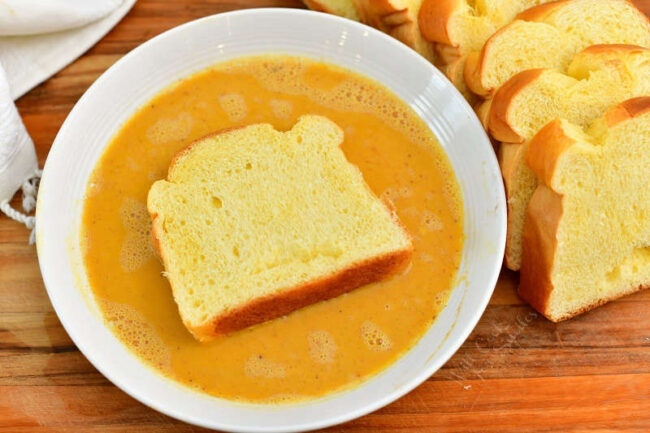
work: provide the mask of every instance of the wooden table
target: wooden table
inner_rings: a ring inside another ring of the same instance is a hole
[[[331,429],[338,432],[371,431],[527,432],[536,431],[650,431],[650,291],[638,293],[565,323],[552,324],[536,313],[516,297],[517,274],[504,271],[486,312],[467,342],[441,370],[404,398],[368,416]],[[28,231],[2,215],[0,219],[0,432],[50,431],[55,432],[172,432],[204,431],[155,412],[120,391],[92,367],[63,330],[48,299],[39,270],[35,248],[27,244]],[[93,81],[122,55],[159,33],[184,22],[210,14],[238,8],[271,6],[302,7],[298,0],[213,0],[193,1],[140,0],[126,18],[96,46],[51,79],[22,97],[17,104],[28,130],[36,144],[40,162],[44,162],[53,139],[72,106]],[[650,12],[650,0],[641,0],[637,3]]]

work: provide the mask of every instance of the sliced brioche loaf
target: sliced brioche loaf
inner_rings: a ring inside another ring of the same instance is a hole
[[[217,133],[197,141],[176,156],[170,166],[167,179],[155,182],[149,192],[147,205],[152,218],[152,234],[154,246],[162,260],[184,323],[194,336],[201,341],[283,315],[309,304],[330,298],[398,272],[409,262],[412,252],[412,242],[393,212],[370,191],[358,169],[347,161],[339,146],[343,139],[342,129],[322,116],[303,116],[289,132],[282,133],[265,123]]]
[[[433,47],[431,43],[424,39],[420,30],[417,17],[421,6],[422,0],[353,0],[359,13],[361,21],[374,27],[394,37],[414,49],[424,57],[432,62],[435,61],[435,55]]]
[[[422,0],[303,0],[306,6],[314,10],[321,11],[357,20],[376,28],[408,45],[424,57],[432,62],[436,59],[433,45],[424,39],[419,28],[417,17]]]
[[[306,6],[313,10],[340,16],[354,20],[359,21],[360,17],[352,0],[303,0]]]
[[[530,138],[544,125],[557,117],[562,117],[574,123],[584,124],[602,115],[606,109],[635,95],[650,94],[650,49],[631,45],[593,45],[575,55],[569,64],[565,73],[550,69],[535,69],[522,72],[514,76],[498,89],[491,103],[488,125],[491,135],[499,141],[511,143],[523,143]]]
[[[529,204],[523,242],[523,253],[519,294],[541,313],[554,322],[563,320],[624,295],[650,286],[650,155],[650,96],[624,101],[593,123],[587,132],[565,120],[554,120],[543,128],[530,143],[528,162],[541,182]]]
[[[467,57],[464,69],[465,82],[474,93],[486,97],[516,73],[529,69],[540,68],[549,68],[565,71],[573,56],[582,49],[595,44],[628,44],[650,47],[650,23],[647,17],[626,0],[562,0],[531,8],[519,15],[518,19],[500,29],[487,40],[480,52],[472,52]]]
[[[522,238],[526,209],[537,184],[537,179],[526,163],[527,143],[546,123],[560,117],[584,128],[612,107],[627,99],[639,96],[650,95],[650,49],[625,45],[603,45],[590,47],[575,56],[568,68],[567,74],[547,69],[530,70],[517,74],[500,87],[491,101],[488,125],[493,137],[503,141],[500,147],[499,155],[508,201],[508,230],[506,248],[506,267],[518,271],[521,262]]]
[[[480,1],[458,0],[423,0],[418,17],[420,29],[427,40],[443,45],[438,48],[445,58],[446,64],[458,57],[463,56],[473,51],[479,51],[485,42],[494,32],[514,19],[517,14],[531,7],[548,2],[550,0],[486,0]],[[454,47],[455,51],[448,48]]]

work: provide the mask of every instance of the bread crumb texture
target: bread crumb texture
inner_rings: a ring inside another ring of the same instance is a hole
[[[544,273],[548,273],[551,288],[544,314],[554,320],[560,320],[630,292],[650,285],[650,176],[650,96],[626,101],[595,121],[587,131],[564,120],[557,120],[546,126],[532,142],[529,156],[536,155],[538,163],[533,166],[537,175],[545,180],[533,197],[528,217],[533,219],[534,227],[542,227],[537,236],[550,231],[556,240],[555,251]],[[554,232],[552,222],[547,217],[551,209],[540,209],[536,202],[543,199],[553,193],[561,205],[561,213]],[[529,284],[533,268],[539,268],[544,263],[522,263],[522,285]],[[536,235],[528,231],[524,236],[524,249],[529,248],[527,236]],[[535,139],[548,136],[556,138],[541,143]],[[628,112],[629,107],[644,107],[639,112]],[[563,148],[557,151],[558,143]]]
[[[516,73],[532,68],[550,68],[565,71],[573,56],[582,49],[597,44],[631,44],[646,47],[650,46],[650,24],[646,16],[626,0],[573,0],[546,4],[526,11],[516,20],[499,30],[487,40],[477,61],[465,73],[469,75],[476,75],[477,80],[467,80],[474,93],[485,95],[497,88]]]
[[[172,163],[166,180],[155,182],[149,191],[148,208],[153,218],[153,229],[181,316],[189,330],[208,326],[217,319],[255,300],[279,295],[286,291],[336,274],[378,257],[411,249],[411,240],[394,215],[370,190],[357,167],[349,163],[339,147],[343,140],[343,131],[335,124],[322,116],[302,116],[290,131],[278,132],[270,124],[258,124],[205,137],[178,154]]]
[[[581,127],[587,127],[610,108],[630,98],[650,94],[650,49],[626,45],[599,45],[588,48],[574,57],[570,63],[566,74],[550,69],[541,70],[532,81],[525,78],[533,71],[526,71],[513,77],[497,92],[492,102],[493,114],[521,137],[524,143],[501,143],[500,157],[508,201],[508,236],[506,252],[506,265],[513,270],[519,270],[521,261],[523,228],[527,206],[538,184],[537,178],[531,171],[526,162],[529,140],[545,125],[554,119],[561,118]],[[504,139],[498,135],[500,122],[489,127],[496,139]]]

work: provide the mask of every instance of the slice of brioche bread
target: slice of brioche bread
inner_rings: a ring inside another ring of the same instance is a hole
[[[644,14],[626,0],[561,0],[531,8],[520,14],[516,20],[502,28],[488,39],[480,52],[472,52],[467,57],[464,69],[465,82],[473,92],[484,97],[490,96],[492,92],[518,72],[536,68],[549,68],[565,71],[574,55],[586,47],[597,44],[628,44],[650,47],[650,23]]]
[[[465,57],[461,57],[447,64],[440,67],[445,75],[469,103],[472,104],[477,101],[476,95],[473,94],[465,84],[464,75]]]
[[[514,20],[517,14],[531,7],[548,2],[550,0],[480,0],[476,1],[464,0],[423,0],[418,16],[420,28],[425,39],[443,45],[437,48],[445,59],[445,63],[449,63],[455,57],[463,56],[473,51],[479,51],[487,39],[498,29]],[[454,47],[455,51],[448,48]]]
[[[627,99],[639,96],[650,95],[650,49],[625,45],[601,45],[588,48],[574,57],[566,74],[547,69],[528,70],[516,75],[499,88],[491,102],[488,126],[493,137],[503,141],[500,147],[499,156],[508,202],[508,230],[506,246],[506,267],[517,271],[521,263],[523,229],[527,206],[537,186],[537,179],[526,163],[527,143],[546,123],[560,117],[584,128],[612,107]]]
[[[309,8],[313,10],[327,13],[340,16],[354,20],[359,22],[360,17],[352,0],[303,0],[303,3]]]
[[[625,101],[594,122],[587,132],[565,120],[555,120],[544,127],[531,141],[527,160],[541,182],[530,202],[524,234],[524,245],[519,292],[522,298],[552,321],[564,320],[631,292],[650,287],[650,144],[650,96]]]
[[[361,21],[386,33],[406,44],[415,50],[431,62],[435,62],[435,54],[433,46],[430,42],[424,39],[420,30],[417,17],[421,6],[422,0],[353,0],[359,13]]]
[[[174,157],[166,179],[155,182],[149,192],[147,206],[152,218],[152,235],[154,247],[162,260],[183,322],[193,335],[201,341],[278,317],[305,306],[340,294],[396,273],[407,265],[412,254],[412,241],[393,211],[370,191],[357,167],[348,162],[339,146],[343,140],[343,131],[335,124],[322,116],[302,116],[289,132],[277,132],[270,124],[260,124],[216,133],[195,142]]]
[[[397,39],[415,50],[428,60],[434,62],[436,57],[433,45],[422,37],[417,18],[422,0],[303,0],[306,6],[313,10],[321,11],[357,20],[369,25]]]

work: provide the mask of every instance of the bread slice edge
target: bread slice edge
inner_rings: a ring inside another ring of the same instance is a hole
[[[408,240],[404,248],[398,249],[353,263],[341,270],[288,288],[279,289],[273,294],[254,299],[211,319],[208,323],[200,325],[192,324],[179,314],[185,326],[198,341],[207,342],[220,336],[246,328],[253,325],[280,317],[306,306],[335,297],[370,283],[379,281],[404,271],[410,264],[413,254],[413,243],[411,235],[398,217],[394,207],[388,199],[381,199],[382,203],[394,222],[399,226]],[[147,209],[151,216],[152,225],[151,232],[151,245],[166,269],[169,260],[161,244],[159,214],[155,212],[147,198]],[[248,127],[243,126],[222,129],[205,135],[193,141],[174,155],[168,170],[167,181],[176,164],[196,145],[211,137]],[[174,294],[177,284],[173,275],[165,273]]]

